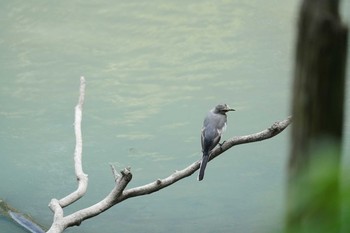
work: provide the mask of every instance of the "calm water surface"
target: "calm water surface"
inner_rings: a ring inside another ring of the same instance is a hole
[[[226,103],[238,110],[229,115],[228,126],[224,138],[258,132],[289,116],[289,101],[293,61],[294,28],[298,1],[292,1],[246,1],[228,1],[103,1],[3,1],[0,10],[0,65],[0,157],[0,197],[16,208],[30,215],[43,225],[51,226],[52,214],[47,205],[52,197],[60,198],[76,188],[72,159],[75,142],[73,130],[73,111],[78,95],[79,77],[83,75],[87,81],[86,100],[83,113],[84,169],[89,176],[89,188],[85,197],[77,203],[65,209],[65,215],[93,204],[103,198],[115,185],[108,163],[113,163],[120,169],[130,165],[135,178],[128,186],[135,187],[169,175],[175,170],[182,169],[200,158],[200,131],[205,113],[218,103]],[[282,228],[285,172],[288,149],[289,129],[271,140],[233,148],[209,164],[204,181],[200,183],[196,181],[196,174],[166,189],[151,195],[130,199],[76,228],[70,229],[66,232],[153,232],[265,232],[278,231]],[[9,233],[22,231],[8,220],[0,217],[0,231]],[[345,18],[349,20],[349,0],[343,3]],[[349,139],[349,124],[347,120],[345,136]],[[344,150],[350,153],[348,139]]]

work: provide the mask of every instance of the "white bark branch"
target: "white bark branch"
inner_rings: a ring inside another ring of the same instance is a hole
[[[88,179],[82,168],[82,141],[81,130],[82,108],[85,91],[85,81],[82,76],[80,86],[80,95],[78,103],[75,109],[75,124],[76,146],[74,157],[75,165],[75,170],[78,181],[78,189],[61,200],[52,199],[49,205],[50,209],[54,212],[54,220],[52,225],[48,232],[53,233],[58,233],[62,232],[68,227],[80,225],[82,221],[93,217],[105,211],[115,205],[129,198],[149,194],[160,190],[180,180],[193,174],[200,167],[200,159],[180,171],[176,171],[168,177],[162,179],[158,179],[148,184],[141,186],[124,190],[132,178],[132,174],[130,168],[126,168],[118,174],[112,164],[111,166],[115,181],[115,185],[111,192],[101,201],[91,206],[73,213],[64,217],[63,207],[71,204],[80,198],[85,194],[87,187]],[[236,145],[264,140],[275,136],[284,130],[291,122],[293,118],[289,117],[285,120],[275,123],[267,129],[257,133],[245,136],[233,137],[214,149],[210,156],[210,160],[215,158],[227,150]]]
[[[78,187],[75,192],[73,192],[65,197],[59,200],[59,205],[63,208],[73,203],[82,197],[86,192],[88,184],[88,175],[83,172],[82,163],[82,133],[81,129],[82,113],[83,106],[85,94],[85,81],[84,77],[80,77],[80,93],[78,102],[75,108],[75,117],[74,128],[76,139],[76,145],[74,155],[74,160],[75,172],[78,183]]]
[[[52,199],[49,205],[50,209],[54,212],[54,222],[52,226],[61,225],[63,224],[57,224],[62,221],[63,217],[63,208],[73,203],[82,197],[86,192],[88,184],[88,176],[83,172],[82,163],[82,133],[81,129],[82,113],[83,106],[85,94],[85,81],[84,77],[80,77],[80,86],[79,97],[78,102],[75,108],[75,115],[74,128],[76,140],[76,143],[74,155],[74,162],[75,172],[78,183],[78,187],[75,191],[63,198],[59,200],[55,199]],[[51,227],[48,232],[62,232],[65,228],[58,231],[51,231]]]

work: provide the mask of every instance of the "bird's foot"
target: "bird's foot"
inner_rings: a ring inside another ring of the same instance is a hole
[[[223,150],[222,145],[227,141],[223,141],[221,144],[220,142],[218,143],[221,150],[222,152]]]

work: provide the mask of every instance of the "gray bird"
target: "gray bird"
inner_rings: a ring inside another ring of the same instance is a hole
[[[227,117],[226,112],[231,111],[236,111],[231,108],[226,104],[220,104],[216,106],[216,107],[209,111],[204,121],[203,126],[201,133],[201,140],[202,150],[203,154],[199,172],[198,179],[200,181],[203,179],[206,166],[209,159],[209,154],[215,147],[219,143],[222,134],[226,128]]]

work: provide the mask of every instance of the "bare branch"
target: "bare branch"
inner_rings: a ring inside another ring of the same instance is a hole
[[[129,198],[153,193],[170,185],[180,180],[193,174],[200,167],[200,160],[197,161],[180,171],[176,171],[168,177],[162,179],[158,179],[148,184],[141,186],[125,190],[132,178],[132,174],[129,167],[118,173],[112,164],[111,167],[115,180],[115,185],[111,192],[101,201],[91,206],[73,213],[64,217],[63,207],[71,204],[83,196],[86,192],[88,181],[87,175],[83,172],[82,165],[82,139],[81,130],[82,108],[84,100],[85,88],[85,81],[82,76],[80,86],[80,95],[78,103],[75,109],[75,125],[76,145],[74,157],[76,176],[78,180],[78,189],[61,200],[52,199],[49,205],[50,209],[54,212],[54,221],[48,232],[53,233],[62,232],[68,227],[80,225],[82,221],[93,217],[105,211],[115,205]],[[227,150],[236,145],[264,140],[275,136],[284,130],[291,122],[292,117],[286,118],[288,119],[275,123],[267,129],[257,133],[249,135],[231,138],[213,150],[210,156],[210,160],[215,158]]]
[[[265,140],[275,136],[284,130],[292,121],[292,117],[291,116],[286,119],[279,122],[275,122],[272,126],[267,129],[257,133],[249,135],[244,136],[234,137],[228,140],[213,150],[210,156],[210,160],[215,158],[227,150],[236,145],[248,143]],[[180,180],[193,174],[197,170],[199,169],[200,164],[200,160],[195,162],[186,168],[180,171],[177,171],[168,177],[163,179],[159,179],[153,182],[143,186],[141,186],[126,190],[123,194],[123,199],[148,194],[155,192],[172,184]]]
[[[59,203],[62,208],[71,204],[81,198],[86,192],[88,184],[88,175],[83,172],[82,163],[82,134],[81,130],[82,112],[85,94],[85,81],[84,77],[81,77],[80,82],[80,93],[78,102],[75,108],[75,117],[74,128],[76,139],[76,144],[74,156],[75,173],[78,181],[78,189],[65,197],[59,200]]]
[[[78,183],[78,187],[75,191],[63,198],[59,200],[55,199],[52,199],[49,205],[50,209],[54,212],[54,221],[51,227],[48,232],[61,232],[65,229],[64,224],[60,224],[63,220],[63,208],[73,203],[82,197],[86,192],[88,184],[88,176],[83,172],[82,165],[82,135],[81,130],[82,112],[85,94],[85,81],[84,77],[80,77],[80,93],[78,102],[75,108],[75,117],[74,128],[76,140],[76,145],[74,154],[74,158],[75,172],[77,179]]]
[[[77,211],[72,214],[62,218],[58,221],[53,223],[48,233],[59,232],[63,232],[67,227],[76,226],[80,226],[81,222],[85,220],[93,217],[103,212],[120,202],[122,195],[123,190],[125,189],[127,185],[132,179],[132,175],[129,169],[125,168],[121,173],[121,174],[117,180],[115,186],[112,190],[104,199],[97,203],[87,208]]]
[[[288,118],[282,121],[278,122],[276,122],[270,127],[269,128],[257,133],[244,136],[240,136],[234,137],[226,141],[219,147],[218,147],[212,151],[210,158],[210,160],[216,157],[232,147],[236,145],[250,143],[265,140],[275,136],[284,130],[292,121],[292,116],[289,116]]]

